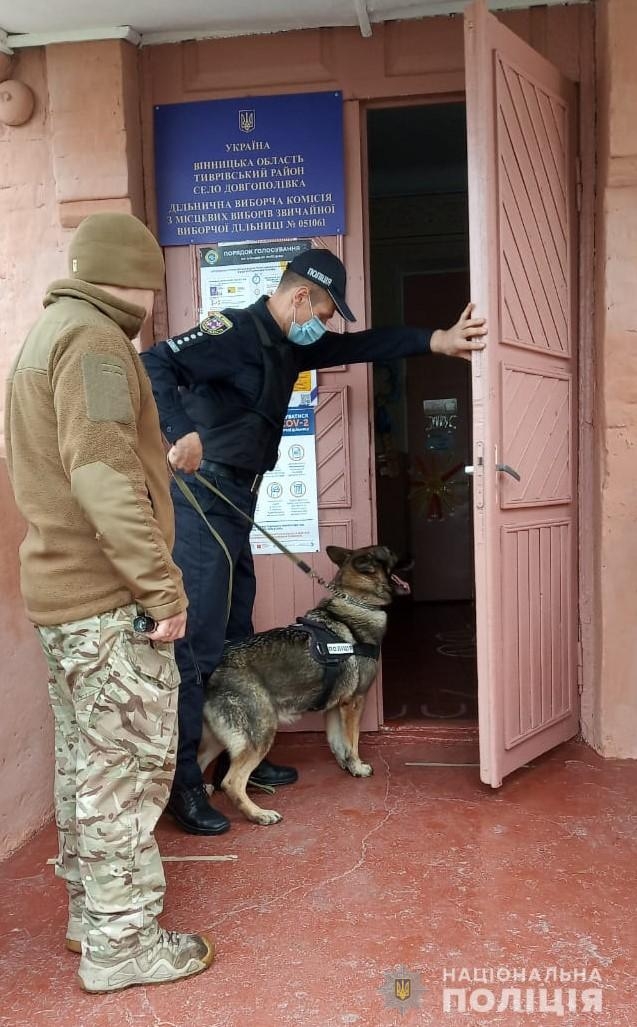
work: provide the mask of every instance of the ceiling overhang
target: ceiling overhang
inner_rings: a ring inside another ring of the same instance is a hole
[[[135,45],[153,45],[191,40],[261,34],[326,27],[357,26],[364,37],[372,36],[374,24],[390,21],[460,14],[465,8],[468,0],[270,0],[266,5],[260,0],[234,0],[233,4],[215,5],[224,8],[217,14],[200,0],[182,0],[178,5],[172,0],[96,0],[81,7],[69,0],[51,4],[50,0],[36,0],[9,7],[9,0],[0,1],[0,52],[10,52],[21,48],[71,42],[111,39],[124,39]],[[494,10],[586,3],[591,0],[490,0],[489,7]]]

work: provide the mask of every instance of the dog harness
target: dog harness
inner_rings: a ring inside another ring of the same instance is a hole
[[[353,655],[378,661],[380,653],[380,646],[368,643],[346,642],[335,632],[321,623],[306,617],[297,617],[296,622],[310,637],[310,656],[323,667],[323,689],[317,701],[309,710],[320,711],[324,709],[342,664]]]

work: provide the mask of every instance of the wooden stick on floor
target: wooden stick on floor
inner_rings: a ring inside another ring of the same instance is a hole
[[[173,856],[161,856],[162,862],[206,862],[229,861],[234,861],[238,859],[238,856],[233,854],[227,854],[225,855],[195,855]],[[50,858],[45,862],[49,865],[54,865],[58,861],[54,858]]]

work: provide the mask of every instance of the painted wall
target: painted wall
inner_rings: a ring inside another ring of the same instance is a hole
[[[598,7],[597,56],[598,78],[598,166],[596,291],[597,385],[594,426],[598,460],[598,525],[594,536],[596,599],[594,610],[600,641],[594,672],[599,683],[586,735],[589,741],[605,755],[637,757],[637,538],[635,527],[637,508],[637,123],[634,112],[637,93],[637,67],[634,60],[634,41],[637,37],[637,5],[621,0],[599,0]]]
[[[101,209],[142,210],[141,153],[136,49],[125,43],[111,41],[80,45],[60,45],[21,53],[14,75],[32,87],[36,97],[36,112],[26,125],[13,128],[0,126],[0,371],[3,380],[31,323],[38,317],[47,283],[66,274],[65,249],[71,230],[86,213]],[[0,436],[0,507],[3,529],[0,538],[0,705],[5,712],[0,721],[0,857],[8,853],[52,815],[52,729],[47,698],[45,665],[34,631],[25,615],[19,590],[17,551],[25,529],[14,504],[7,478],[3,440]]]
[[[26,619],[19,590],[17,550],[24,533],[24,525],[14,505],[8,481],[3,446],[0,450],[0,507],[3,530],[0,536],[0,654],[0,705],[4,713],[0,720],[0,855],[9,851],[50,816],[52,788],[52,732],[47,700],[45,664],[33,628]],[[45,54],[42,48],[22,53],[14,74],[33,88],[37,101],[33,117],[24,127],[0,127],[0,250],[0,371],[3,382],[18,346],[40,309],[45,284],[62,273],[64,233],[57,220]]]

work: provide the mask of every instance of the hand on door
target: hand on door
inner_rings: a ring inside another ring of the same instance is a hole
[[[432,334],[430,346],[431,352],[451,356],[457,356],[469,360],[473,351],[484,349],[486,344],[481,337],[487,334],[486,320],[481,317],[473,317],[474,303],[469,303],[461,315],[457,323],[447,330],[438,329]]]

